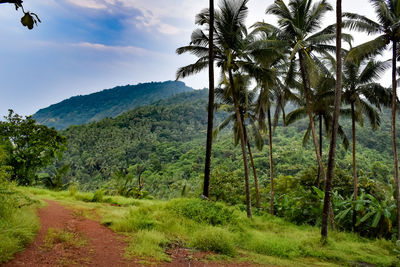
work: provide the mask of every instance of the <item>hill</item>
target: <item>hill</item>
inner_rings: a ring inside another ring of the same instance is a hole
[[[140,106],[143,106],[176,94],[193,91],[193,89],[186,86],[183,82],[171,81],[165,82],[154,82],[135,85],[120,86],[110,89],[88,95],[72,97],[61,102],[40,110],[32,116],[40,123],[58,129],[64,129],[72,125],[79,125],[90,122],[99,120],[106,117],[114,117],[119,115],[124,112]]]
[[[91,190],[103,187],[118,174],[128,175],[134,169],[141,168],[144,187],[154,197],[167,199],[181,195],[184,190],[186,194],[198,195],[201,184],[201,176],[204,166],[204,149],[207,118],[206,107],[208,90],[201,90],[180,94],[144,107],[137,108],[114,118],[106,118],[100,121],[78,126],[72,126],[62,132],[69,140],[68,150],[64,153],[64,158],[56,167],[66,164],[72,168],[64,179],[64,184],[74,181],[79,182],[82,189]],[[295,184],[300,178],[311,179],[316,175],[316,165],[314,152],[310,142],[304,149],[302,143],[306,122],[303,120],[286,127],[278,126],[274,133],[275,175],[282,178],[282,183]],[[383,121],[380,129],[374,133],[368,126],[357,128],[359,151],[357,155],[361,181],[372,179],[387,183],[392,176],[390,142],[390,120],[388,114],[383,114]],[[213,146],[213,179],[229,179],[230,183],[237,183],[236,192],[232,192],[232,199],[227,202],[240,203],[242,199],[233,197],[236,193],[240,193],[243,173],[240,148],[234,148],[232,132],[227,130],[220,133]],[[341,185],[347,193],[351,191],[351,153],[340,146],[338,152],[338,179],[342,179]],[[253,146],[254,161],[263,190],[267,190],[269,182],[269,170],[268,149],[266,145],[260,152]],[[349,139],[351,137],[351,122],[345,119],[342,123]],[[226,114],[217,113],[215,125],[222,121]],[[325,140],[323,149],[325,161],[329,143]],[[55,171],[50,168],[45,172],[51,175]]]

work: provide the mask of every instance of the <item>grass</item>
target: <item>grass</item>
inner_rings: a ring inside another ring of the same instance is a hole
[[[169,261],[169,257],[165,252],[169,246],[179,246],[204,251],[211,251],[217,253],[215,260],[222,259],[237,262],[242,261],[279,266],[355,266],[365,263],[381,266],[400,266],[395,244],[389,241],[377,239],[373,240],[362,238],[354,234],[339,232],[331,232],[327,244],[323,246],[320,241],[320,228],[308,226],[296,226],[282,219],[265,214],[254,216],[252,220],[247,219],[246,214],[238,208],[219,203],[208,202],[196,199],[176,199],[169,201],[141,200],[119,197],[101,196],[102,203],[93,203],[93,193],[53,192],[41,189],[31,188],[24,188],[25,193],[42,198],[57,199],[79,211],[87,217],[97,219],[114,230],[130,237],[131,241],[125,252],[128,257],[136,257],[145,260]]]
[[[87,243],[87,239],[80,235],[80,234],[66,230],[61,230],[53,228],[49,228],[44,241],[44,246],[49,249],[53,248],[55,244],[62,244],[63,247],[72,247],[77,248],[85,246]]]
[[[33,241],[34,238],[39,229],[39,221],[35,210],[37,205],[25,206],[20,208],[16,207],[10,203],[1,203],[0,208],[2,211],[0,218],[0,264],[11,260],[14,254],[22,250],[28,244]]]

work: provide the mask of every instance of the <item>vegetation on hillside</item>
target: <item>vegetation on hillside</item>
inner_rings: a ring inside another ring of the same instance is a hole
[[[79,125],[100,120],[107,117],[114,117],[124,112],[132,109],[136,107],[143,106],[179,93],[188,92],[194,90],[186,86],[183,82],[168,81],[166,82],[156,82],[133,85],[121,86],[84,96],[76,96],[68,99],[44,109],[40,110],[32,117],[40,123],[50,127],[54,127],[57,129],[64,129],[72,125]]]

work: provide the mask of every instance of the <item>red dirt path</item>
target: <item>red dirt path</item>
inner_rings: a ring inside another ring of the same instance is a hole
[[[108,228],[96,222],[83,217],[74,215],[73,211],[66,208],[54,201],[46,200],[49,205],[39,210],[38,215],[40,219],[40,230],[33,243],[26,247],[24,251],[16,254],[13,260],[0,266],[8,267],[21,266],[95,266],[103,267],[128,266],[145,266],[136,259],[129,260],[123,257],[124,249],[127,245],[124,237],[115,233]],[[168,263],[162,263],[158,262],[150,263],[150,266],[181,267],[195,267],[234,266],[246,267],[254,265],[248,263],[214,262],[215,263],[201,261],[208,253],[194,253],[188,249],[178,248],[167,252],[172,257],[172,262]],[[53,228],[62,231],[68,231],[86,239],[87,243],[83,246],[79,247],[66,245],[62,243],[57,243],[51,246],[46,245],[45,239],[49,228]]]

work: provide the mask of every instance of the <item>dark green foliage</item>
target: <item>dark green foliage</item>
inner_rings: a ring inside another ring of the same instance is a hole
[[[81,126],[72,126],[62,133],[69,139],[69,144],[62,163],[71,165],[71,170],[68,176],[68,180],[78,180],[85,188],[94,189],[106,182],[112,177],[116,180],[122,180],[119,184],[125,188],[120,192],[129,190],[133,186],[138,187],[136,171],[129,175],[129,167],[139,163],[143,165],[142,176],[145,188],[152,193],[162,188],[171,186],[171,180],[159,179],[158,176],[181,180],[196,177],[202,168],[202,156],[198,152],[198,146],[190,142],[194,140],[203,140],[203,133],[207,120],[205,106],[207,94],[206,90],[185,93],[173,98],[161,101],[155,104],[130,111],[114,119],[106,118],[99,122]],[[178,171],[167,168],[178,161],[180,166]],[[192,153],[189,159],[185,160],[185,153]],[[196,157],[196,161],[192,161],[192,154]],[[117,178],[119,174],[126,178]],[[183,187],[179,185],[179,193]],[[118,190],[115,184],[114,189]]]
[[[121,86],[84,96],[76,96],[44,109],[40,110],[33,116],[39,123],[59,129],[63,129],[73,125],[77,125],[100,120],[106,117],[115,117],[122,113],[137,107],[147,105],[176,94],[193,91],[193,89],[188,87],[182,82],[177,82],[170,81],[166,82],[156,82],[134,85]]]
[[[35,120],[30,117],[22,117],[10,110],[8,116],[5,117],[6,121],[0,122],[0,142],[6,144],[9,156],[8,163],[12,168],[11,180],[15,181],[21,185],[30,185],[37,180],[37,171],[53,162],[57,157],[61,157],[61,153],[66,149],[67,139],[61,135],[53,128],[49,128],[42,125],[37,125]]]
[[[219,225],[236,224],[235,210],[221,203],[216,202],[212,202],[199,199],[176,199],[169,202],[167,208],[175,212],[178,216],[182,216],[200,223],[204,223],[212,225]]]

